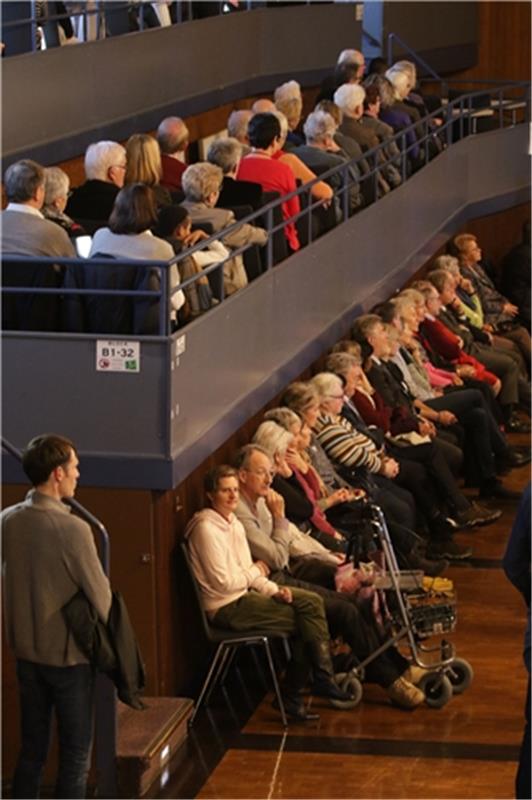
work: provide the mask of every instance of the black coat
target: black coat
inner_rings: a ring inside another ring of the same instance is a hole
[[[95,610],[83,592],[79,590],[62,609],[67,626],[78,646],[94,668],[106,674],[116,686],[119,699],[137,710],[145,707],[139,696],[145,687],[145,670],[142,658],[125,603],[120,593],[115,591],[112,596],[112,602],[107,624],[102,623]]]
[[[66,208],[66,214],[77,221],[92,220],[103,222],[107,222],[113,207],[115,199],[120,189],[115,184],[95,179],[87,181],[73,191]]]

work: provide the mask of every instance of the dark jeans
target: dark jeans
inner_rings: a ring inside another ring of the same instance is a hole
[[[56,713],[59,743],[59,765],[55,793],[55,798],[84,798],[90,761],[93,725],[94,674],[90,665],[84,664],[68,667],[54,667],[21,660],[17,660],[17,669],[20,697],[22,743],[13,781],[13,798],[38,798],[42,771],[48,754],[51,730],[52,710]]]

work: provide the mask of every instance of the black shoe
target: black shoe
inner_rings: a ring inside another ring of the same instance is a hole
[[[509,419],[505,423],[505,429],[507,433],[527,433],[531,432],[531,424],[521,419],[516,415],[511,415]]]
[[[487,500],[494,499],[502,501],[518,501],[521,497],[521,493],[506,489],[498,479],[495,478],[486,482],[480,487],[479,496],[480,500]]]
[[[473,552],[471,547],[459,545],[451,539],[449,539],[431,542],[427,551],[427,556],[432,559],[448,559],[453,561],[458,560],[463,560],[471,557]]]
[[[523,449],[513,448],[509,448],[507,453],[499,459],[496,459],[497,474],[505,474],[509,472],[514,468],[520,467],[530,463],[532,456],[530,449],[522,448]]]
[[[292,720],[300,722],[315,721],[320,720],[320,715],[314,712],[309,712],[300,698],[296,695],[291,694],[287,695],[283,694],[282,697],[284,708],[286,716]],[[272,702],[272,707],[279,711],[280,709],[279,703],[276,696]]]
[[[348,701],[353,699],[354,695],[341,689],[335,681],[332,661],[330,653],[329,641],[315,641],[306,643],[310,656],[310,660],[314,674],[314,679],[312,690],[314,695],[340,701]]]
[[[449,561],[443,558],[433,560],[424,557],[417,552],[411,551],[407,557],[407,560],[410,568],[416,570],[422,570],[428,577],[436,577],[441,575],[449,566]]]

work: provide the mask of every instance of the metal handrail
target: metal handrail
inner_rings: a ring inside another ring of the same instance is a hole
[[[517,82],[494,82],[493,88],[467,93],[433,111],[421,120],[402,129],[388,140],[341,165],[333,167],[290,193],[272,201],[220,231],[211,235],[176,255],[167,262],[152,261],[148,262],[123,258],[113,258],[112,266],[132,265],[149,270],[156,268],[161,270],[162,278],[159,291],[153,290],[134,291],[130,290],[6,287],[2,290],[8,294],[93,295],[159,299],[160,315],[159,336],[167,337],[169,333],[169,315],[166,311],[167,303],[174,293],[186,288],[201,278],[223,269],[226,261],[244,253],[251,245],[244,245],[230,252],[227,258],[209,266],[198,275],[194,275],[182,281],[174,288],[170,288],[170,268],[175,265],[179,268],[180,261],[237,230],[243,224],[256,223],[259,218],[266,218],[266,229],[268,234],[266,271],[273,267],[272,235],[290,223],[308,215],[309,222],[312,211],[321,205],[321,201],[313,199],[311,193],[312,186],[335,175],[342,174],[342,186],[336,192],[334,202],[338,201],[342,221],[349,218],[348,191],[354,182],[350,175],[350,169],[364,160],[370,164],[370,171],[361,177],[359,183],[378,180],[379,173],[389,164],[395,164],[400,157],[402,178],[406,179],[408,157],[415,148],[424,151],[427,157],[431,138],[436,135],[448,146],[453,145],[453,129],[458,125],[460,138],[474,131],[475,116],[480,111],[472,105],[475,98],[490,95],[498,100],[498,122],[500,127],[504,126],[504,108],[503,101],[505,91],[523,89],[522,100],[526,108],[526,119],[530,118],[529,84],[523,81]],[[273,224],[273,210],[294,197],[301,197],[305,192],[308,197],[307,207],[276,225]],[[9,260],[29,264],[41,263],[72,265],[88,263],[86,259],[72,258],[42,258],[10,255]],[[412,143],[407,143],[407,137],[421,125],[424,129],[424,136]],[[387,155],[386,150],[392,140],[398,145],[399,155]],[[436,118],[443,119],[443,124],[438,128],[431,128],[431,121]],[[109,259],[93,258],[91,263],[109,265]],[[382,163],[377,163],[380,153],[385,153]],[[55,336],[67,335],[58,332]],[[95,334],[77,334],[91,336]]]
[[[95,698],[95,744],[98,797],[117,797],[116,741],[117,735],[116,693],[113,682],[101,673],[97,678]],[[67,498],[62,501],[69,506],[83,519],[88,523],[92,530],[97,532],[99,536],[99,556],[104,572],[108,578],[110,574],[110,546],[109,535],[103,523],[79,502],[73,498]],[[2,448],[18,461],[22,462],[21,451],[2,435],[1,440]]]

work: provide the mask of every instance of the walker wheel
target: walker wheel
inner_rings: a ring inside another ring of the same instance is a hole
[[[424,691],[427,705],[433,708],[441,708],[447,704],[453,695],[453,688],[451,682],[447,676],[440,673],[432,673],[427,674],[417,686]]]
[[[353,695],[352,699],[344,701],[329,699],[330,705],[341,710],[350,710],[356,707],[361,701],[363,693],[363,689],[361,681],[350,672],[348,673],[336,673],[335,680],[339,687],[344,691],[349,692]]]
[[[462,694],[470,685],[474,676],[474,672],[472,666],[467,660],[460,658],[454,658],[449,667],[446,671],[446,675],[450,682],[452,687],[453,694]]]

